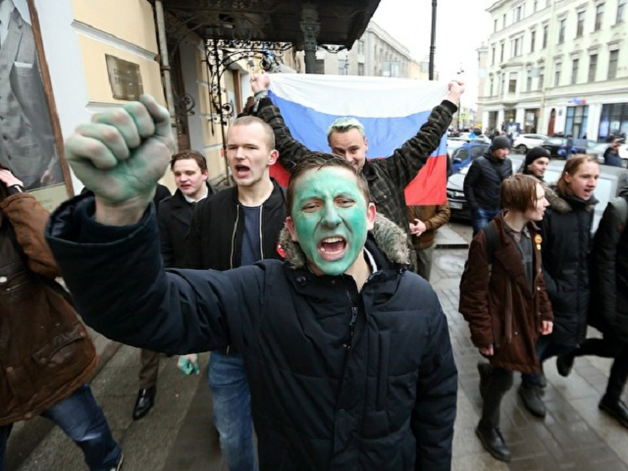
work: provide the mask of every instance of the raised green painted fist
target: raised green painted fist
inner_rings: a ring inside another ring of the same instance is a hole
[[[111,109],[94,115],[91,123],[79,126],[75,132],[65,143],[66,158],[78,178],[94,193],[101,204],[112,207],[130,205],[146,208],[153,196],[157,182],[165,172],[174,149],[174,141],[171,129],[171,122],[168,111],[157,103],[151,96],[142,95],[139,102],[131,102],[120,108]]]

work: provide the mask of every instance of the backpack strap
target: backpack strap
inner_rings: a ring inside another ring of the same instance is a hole
[[[495,250],[497,243],[498,236],[497,231],[495,226],[492,221],[487,224],[481,229],[485,236],[487,242],[486,247],[486,254],[489,272],[489,279],[492,271],[492,265],[494,261]]]

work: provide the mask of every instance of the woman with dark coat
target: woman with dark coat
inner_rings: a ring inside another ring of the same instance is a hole
[[[619,421],[623,426],[628,428],[628,408],[621,398],[628,376],[628,231],[626,231],[628,210],[628,187],[624,187],[617,198],[609,203],[600,222],[594,238],[591,261],[591,295],[596,301],[589,311],[589,324],[601,331],[604,335],[604,339],[594,338],[587,339],[574,353],[562,356],[557,359],[558,372],[563,376],[569,376],[576,356],[593,355],[614,359],[611,369],[606,391],[599,404],[599,408]]]
[[[513,371],[539,373],[540,367],[535,348],[539,334],[546,335],[552,332],[552,311],[546,291],[541,267],[540,236],[534,221],[540,221],[548,205],[542,185],[533,177],[522,175],[516,175],[503,181],[501,195],[502,201],[506,209],[481,230],[471,243],[468,262],[461,281],[459,310],[469,323],[472,341],[482,355],[488,358],[490,363],[479,363],[480,390],[484,403],[481,417],[476,433],[489,453],[499,460],[509,461],[511,455],[499,428],[500,406],[503,396],[513,385]]]
[[[548,193],[549,206],[541,225],[543,264],[544,278],[554,314],[554,329],[551,336],[542,337],[537,344],[537,353],[541,364],[548,358],[574,351],[585,338],[590,295],[588,257],[591,240],[591,231],[596,201],[593,193],[597,185],[600,169],[595,157],[584,155],[575,155],[566,161],[563,172],[556,185],[554,194]],[[528,412],[538,417],[544,417],[547,411],[541,397],[541,376],[523,374],[519,393]]]

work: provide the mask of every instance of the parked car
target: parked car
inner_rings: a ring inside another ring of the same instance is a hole
[[[594,197],[599,201],[595,208],[594,215],[593,228],[594,232],[609,201],[617,196],[620,190],[628,184],[628,170],[623,168],[600,165],[600,175]],[[458,173],[451,176],[448,181],[447,188],[447,196],[451,210],[451,219],[470,221],[470,210],[464,194],[464,180],[469,169],[468,165]],[[564,161],[552,160],[549,164],[545,176],[545,181],[551,184],[557,181],[564,168]],[[523,162],[523,156],[512,155],[513,172],[517,172]]]
[[[542,147],[546,148],[553,157],[565,158],[567,154],[567,137],[549,137],[542,143]],[[572,153],[595,154],[600,144],[594,140],[582,139],[573,139],[573,144]]]
[[[563,137],[548,137],[541,145],[550,152],[551,156],[556,157],[559,155],[559,150],[565,146],[567,139]]]
[[[490,144],[491,140],[486,136],[482,134],[478,135],[475,136],[477,137],[471,138],[470,135],[472,133],[466,132],[462,132],[456,137],[461,138],[468,140],[467,141],[467,142],[476,141]]]
[[[474,140],[474,141],[465,144],[458,148],[451,154],[452,165],[452,170],[454,174],[458,172],[463,168],[469,165],[474,160],[485,153],[489,149],[490,145],[482,142],[478,142]]]
[[[525,154],[530,149],[534,147],[541,146],[549,137],[544,135],[538,134],[521,134],[516,138],[514,139],[513,146],[519,153]]]

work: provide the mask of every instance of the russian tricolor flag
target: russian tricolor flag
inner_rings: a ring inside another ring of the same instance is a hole
[[[441,102],[447,91],[446,83],[377,77],[320,75],[308,74],[276,74],[271,77],[270,98],[279,109],[294,138],[312,150],[330,152],[326,136],[329,125],[339,117],[348,116],[355,117],[364,125],[369,146],[367,158],[384,158],[392,155],[393,151],[418,132],[421,125],[427,120],[432,108]],[[406,188],[406,200],[408,205],[427,205],[444,204],[446,200],[447,163],[446,138],[444,134],[439,146],[413,181]],[[277,164],[271,167],[271,175],[282,183],[286,182],[286,171]]]

